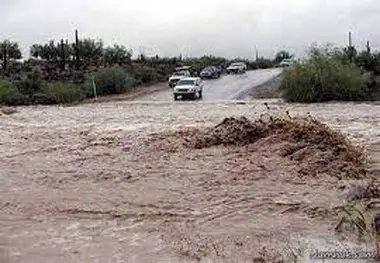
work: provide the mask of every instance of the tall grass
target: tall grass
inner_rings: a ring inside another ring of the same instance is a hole
[[[83,90],[82,90],[80,86],[70,83],[65,83],[57,82],[55,83],[49,83],[45,85],[42,89],[43,94],[46,95],[47,101],[58,104],[63,104],[81,101],[85,98],[85,94]]]

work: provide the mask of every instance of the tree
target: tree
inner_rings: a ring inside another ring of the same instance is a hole
[[[112,66],[112,65],[117,64],[121,65],[124,64],[128,64],[131,62],[132,52],[131,50],[127,50],[125,46],[115,44],[113,47],[107,47],[104,52],[104,57],[105,63],[106,63]]]
[[[275,57],[275,61],[276,63],[280,63],[282,60],[286,59],[290,59],[295,55],[291,55],[288,51],[282,50],[277,53]]]
[[[4,40],[6,41],[0,42],[0,59],[2,62],[3,69],[6,70],[8,65],[8,62],[12,60],[20,59],[22,58],[22,54],[17,42],[12,42],[8,40]]]
[[[57,57],[59,62],[60,62],[60,67],[62,71],[65,70],[65,67],[67,63],[71,60],[73,54],[73,50],[71,45],[68,44],[68,41],[64,42],[62,39],[58,47],[56,48],[58,49],[56,53],[57,53]]]
[[[104,50],[103,47],[103,42],[100,40],[87,39],[83,39],[78,41],[78,46],[75,45],[77,44],[73,44],[73,49],[74,49],[76,54],[75,54],[79,61],[80,61],[85,64],[83,65],[86,69],[89,66],[102,64],[101,63],[103,59]]]
[[[48,43],[43,45],[37,44],[32,45],[30,49],[30,53],[32,57],[44,59],[50,62],[57,61],[58,59],[58,48],[54,41],[52,40]]]

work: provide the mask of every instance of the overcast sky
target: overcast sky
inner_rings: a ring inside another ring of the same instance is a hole
[[[260,56],[271,56],[280,49],[286,49],[299,55],[314,42],[331,42],[337,44],[346,44],[348,31],[352,30],[354,44],[363,45],[368,38],[374,47],[380,46],[380,0],[191,0],[187,1],[183,0],[0,0],[0,41],[6,38],[19,42],[25,55],[29,53],[29,46],[35,43],[43,43],[53,39],[68,38],[71,42],[74,37],[74,29],[79,28],[80,37],[102,38],[106,44],[120,43],[132,49],[136,55],[143,51],[146,55],[177,56],[182,52],[184,56],[198,56],[209,54],[231,57],[242,57],[253,58],[257,47]]]

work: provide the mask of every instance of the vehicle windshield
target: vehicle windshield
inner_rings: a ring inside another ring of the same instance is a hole
[[[241,63],[232,63],[231,65],[232,67],[237,66],[239,66],[243,64]]]
[[[178,82],[177,86],[193,85],[194,85],[194,80],[182,80]]]
[[[208,67],[203,70],[204,72],[208,71],[212,71],[214,69],[212,67]]]
[[[180,72],[175,72],[174,71],[173,76],[184,76],[185,74],[185,72],[184,71],[178,71]]]

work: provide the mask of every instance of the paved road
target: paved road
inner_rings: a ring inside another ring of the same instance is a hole
[[[248,91],[252,88],[258,86],[279,75],[282,70],[277,68],[273,69],[258,70],[250,71],[242,75],[229,75],[223,76],[219,79],[213,80],[205,80],[204,82],[203,101],[216,101],[231,100],[240,99],[242,94],[246,93]],[[139,98],[136,100],[143,101],[168,101],[173,100],[172,89],[168,88],[169,89],[162,91],[156,92]]]

